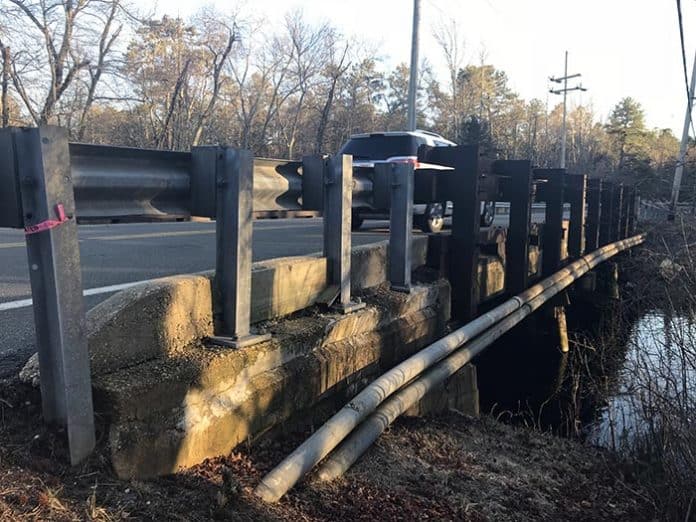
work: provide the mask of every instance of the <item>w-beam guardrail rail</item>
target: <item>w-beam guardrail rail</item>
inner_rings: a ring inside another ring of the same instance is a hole
[[[634,189],[570,174],[561,169],[535,169],[528,160],[489,161],[480,157],[478,146],[422,147],[417,153],[421,160],[450,167],[445,170],[416,169],[407,164],[383,164],[373,169],[353,168],[351,156],[306,156],[299,161],[254,158],[250,151],[224,146],[198,146],[188,153],[69,143],[66,129],[47,127],[0,129],[0,226],[25,229],[34,311],[44,419],[67,426],[71,463],[82,461],[94,448],[94,423],[76,219],[117,218],[132,222],[162,218],[210,217],[216,219],[216,262],[214,288],[215,343],[238,348],[268,339],[251,331],[250,323],[252,223],[254,213],[273,211],[314,211],[323,213],[324,256],[327,260],[328,289],[320,300],[342,314],[363,306],[350,296],[351,208],[389,209],[390,214],[389,279],[392,289],[408,292],[411,285],[411,243],[413,203],[454,202],[447,272],[452,288],[452,317],[462,323],[477,316],[476,289],[480,243],[480,201],[509,201],[509,228],[505,253],[505,280],[507,296],[526,290],[529,282],[529,246],[533,240],[530,211],[535,200],[545,202],[542,275],[553,273],[563,264],[561,253],[564,204],[570,207],[569,253],[572,260],[611,241],[632,235],[635,230],[636,195]]]
[[[696,214],[696,205],[692,203],[681,203],[677,205],[675,214],[671,211],[670,201],[664,201],[654,200],[652,201],[640,199],[637,214],[637,218],[644,222],[650,222],[661,223],[667,221],[673,221],[675,216],[682,216],[690,214]]]

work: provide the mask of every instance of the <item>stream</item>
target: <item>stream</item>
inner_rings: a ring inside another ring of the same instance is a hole
[[[660,311],[648,311],[633,323],[628,340],[625,356],[614,378],[614,385],[610,387],[604,405],[596,411],[596,420],[585,427],[585,437],[590,443],[618,451],[630,450],[640,438],[650,437],[660,426],[658,421],[669,422],[681,422],[693,420],[693,405],[696,386],[696,323],[693,318],[670,315]]]
[[[696,322],[684,316],[669,315],[657,310],[645,311],[627,319],[618,305],[595,307],[582,305],[568,308],[568,325],[571,341],[570,354],[561,354],[548,317],[540,311],[539,316],[508,333],[476,360],[481,412],[491,414],[499,419],[585,440],[591,444],[619,451],[635,449],[635,443],[667,425],[696,423]]]

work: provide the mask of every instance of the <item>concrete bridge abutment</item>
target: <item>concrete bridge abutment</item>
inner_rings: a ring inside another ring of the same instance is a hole
[[[367,307],[347,315],[333,315],[316,304],[327,285],[325,259],[318,256],[284,258],[255,263],[252,273],[252,322],[255,332],[272,334],[271,340],[238,350],[210,345],[204,340],[213,333],[212,273],[170,277],[115,294],[88,313],[89,341],[95,407],[106,425],[111,461],[119,478],[146,478],[170,473],[225,453],[265,433],[317,425],[376,377],[447,333],[451,317],[451,291],[440,262],[447,257],[447,239],[416,236],[413,240],[414,287],[409,294],[389,291],[387,280],[387,242],[353,248],[351,280],[355,294]],[[469,364],[410,409],[409,415],[435,415],[452,410],[471,416],[479,415],[479,378],[476,366]],[[479,258],[475,295],[479,303],[496,302],[505,298],[505,269],[502,236]],[[539,277],[542,256],[535,245],[529,250],[529,271],[531,279]],[[34,359],[22,371],[23,379],[37,381],[38,366]]]

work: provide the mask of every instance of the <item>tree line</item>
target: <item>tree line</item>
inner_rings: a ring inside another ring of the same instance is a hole
[[[372,44],[347,37],[329,22],[311,23],[302,11],[289,11],[277,27],[238,9],[222,12],[206,7],[187,19],[140,12],[125,0],[0,0],[1,126],[57,124],[68,128],[74,141],[181,150],[203,143],[225,143],[250,149],[258,156],[296,158],[309,152],[336,152],[351,133],[406,128],[408,64],[388,67]],[[476,64],[466,63],[464,42],[455,22],[443,22],[432,30],[448,74],[438,79],[427,60],[421,65],[418,83],[418,127],[439,133],[459,143],[479,143],[492,156],[500,158],[528,158],[541,167],[557,166],[560,153],[562,108],[539,99],[525,100],[512,90],[505,72],[486,62],[484,54]],[[616,176],[641,185],[643,191],[666,197],[677,155],[678,141],[669,129],[647,129],[641,104],[629,97],[619,100],[604,124],[589,106],[574,106],[568,112],[567,169],[599,176]],[[694,184],[689,168],[684,182]]]

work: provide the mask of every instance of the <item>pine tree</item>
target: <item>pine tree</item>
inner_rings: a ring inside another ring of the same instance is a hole
[[[614,150],[617,156],[617,170],[621,172],[630,167],[634,168],[647,157],[645,140],[647,133],[644,120],[644,113],[640,103],[630,97],[625,97],[615,106],[610,116],[606,129],[611,138]]]

